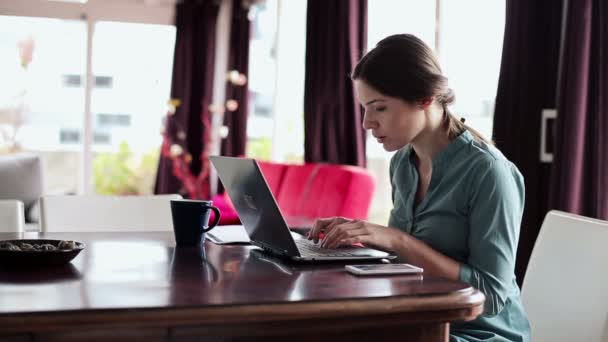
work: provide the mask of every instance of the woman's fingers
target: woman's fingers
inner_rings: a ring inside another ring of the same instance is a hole
[[[360,224],[354,223],[344,223],[337,226],[323,239],[325,244],[328,245],[333,242],[338,241],[345,238],[351,237],[365,233],[364,228]]]
[[[326,248],[337,248],[343,246],[352,246],[356,243],[366,243],[371,235],[371,234],[367,229],[363,228],[357,228],[355,229],[351,229],[344,233],[334,237],[331,241],[327,241],[327,245]]]
[[[322,243],[322,247],[325,247],[328,243],[332,241],[334,234],[338,231],[336,228],[345,223],[341,223],[331,222],[334,224],[331,224],[331,229],[327,229],[324,231],[325,235],[324,235]],[[330,224],[328,224],[326,228],[330,228]]]
[[[344,239],[349,238],[355,237],[361,235],[367,234],[367,229],[364,224],[360,221],[351,221],[349,222],[343,223],[335,226],[329,233],[328,232],[323,240],[322,247],[327,248],[335,248],[341,245],[340,241]]]
[[[319,238],[319,234],[320,234],[333,218],[325,218],[321,219],[317,219],[314,224],[312,228],[308,234],[308,239],[311,239],[317,242]]]
[[[398,235],[403,233],[393,228],[385,227],[358,220],[354,220],[343,223],[337,224],[326,234],[321,246],[325,248],[336,248],[342,246],[351,246],[358,243],[368,246],[386,250],[393,250],[393,242],[398,239]]]
[[[326,235],[337,225],[344,222],[349,221],[344,218],[340,217],[333,217],[327,218],[317,219],[308,235],[308,240],[314,240],[315,243],[318,242],[320,234],[323,233]]]

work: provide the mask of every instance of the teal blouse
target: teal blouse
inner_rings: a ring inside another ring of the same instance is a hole
[[[416,153],[409,144],[397,152],[391,160],[390,169],[393,204],[388,226],[397,228],[424,242],[439,252],[461,263],[459,279],[480,290],[486,297],[483,314],[473,321],[452,323],[450,331],[450,341],[530,341],[530,326],[520,300],[520,293],[514,274],[515,260],[524,202],[524,186],[523,177],[517,169],[501,152],[491,145],[474,140],[469,132],[465,131],[433,159],[431,180],[425,198],[414,208],[415,196],[420,178],[415,165]]]

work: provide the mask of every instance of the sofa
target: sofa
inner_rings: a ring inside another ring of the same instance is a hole
[[[257,161],[263,174],[289,226],[310,226],[316,218],[323,217],[340,216],[355,219],[366,219],[369,211],[375,188],[375,179],[366,169],[354,166],[319,163],[293,164],[262,161]],[[229,198],[226,193],[215,195],[212,199],[214,204],[219,208],[222,213],[219,225],[240,224],[239,218]]]

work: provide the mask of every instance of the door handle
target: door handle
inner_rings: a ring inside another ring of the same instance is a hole
[[[541,123],[540,146],[540,161],[543,163],[551,163],[553,160],[553,152],[547,152],[547,123],[549,119],[557,119],[557,109],[542,109],[541,116]]]

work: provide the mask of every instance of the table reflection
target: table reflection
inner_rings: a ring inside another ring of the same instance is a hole
[[[124,309],[203,306],[210,305],[249,305],[285,302],[312,302],[361,298],[378,298],[398,295],[419,296],[453,292],[463,289],[466,285],[433,277],[409,276],[395,276],[359,277],[344,272],[344,263],[296,264],[271,256],[252,246],[220,246],[207,241],[204,246],[196,247],[176,248],[171,232],[163,233],[71,233],[49,234],[51,238],[72,239],[85,242],[87,246],[65,269],[47,269],[28,274],[7,273],[0,270],[0,312],[27,312],[43,310],[90,309]]]
[[[55,283],[77,281],[81,279],[82,275],[78,268],[70,263],[65,265],[40,268],[28,268],[22,269],[8,268],[10,269],[0,268],[0,286],[7,284],[15,284],[24,285],[33,284],[37,285]]]
[[[76,309],[82,307],[86,302],[80,294],[82,275],[76,266],[70,264],[66,265],[41,268],[15,269],[0,269],[0,308],[0,312],[41,311],[49,311],[60,305],[68,309]],[[24,301],[28,305],[23,305]]]

